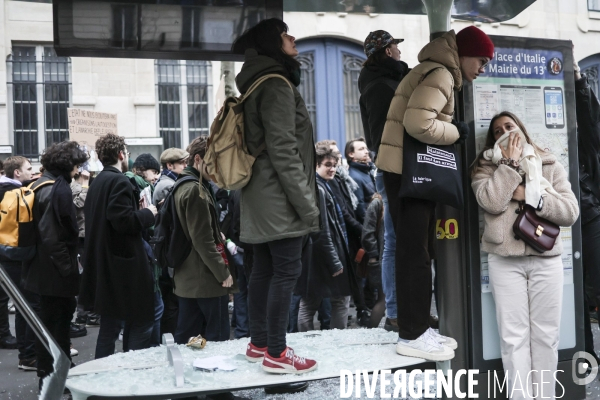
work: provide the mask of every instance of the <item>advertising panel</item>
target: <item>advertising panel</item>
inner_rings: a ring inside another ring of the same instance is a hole
[[[499,37],[492,37],[495,44],[495,56],[476,80],[466,86],[465,101],[465,115],[474,128],[475,148],[468,156],[469,163],[483,150],[490,122],[494,115],[502,111],[509,111],[515,114],[523,123],[533,141],[544,150],[551,152],[565,169],[571,182],[578,182],[577,164],[572,49],[568,41]],[[477,247],[473,254],[472,262],[479,262],[479,268],[472,268],[472,296],[481,298],[473,312],[473,334],[477,336],[474,362],[478,364],[492,362],[494,366],[501,358],[495,305],[491,291],[487,260],[488,255]],[[561,238],[564,250],[562,256],[564,280],[563,289],[563,302],[559,349],[574,349],[578,343],[574,270],[580,267],[579,251],[580,243],[579,225],[572,227],[561,228]],[[471,229],[479,228],[477,238],[479,244],[484,230],[483,211],[475,212],[476,204],[470,211]]]

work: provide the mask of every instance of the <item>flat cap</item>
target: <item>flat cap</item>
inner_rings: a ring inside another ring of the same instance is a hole
[[[161,164],[172,163],[186,159],[189,157],[189,153],[182,149],[176,148],[168,148],[161,153],[160,160]]]

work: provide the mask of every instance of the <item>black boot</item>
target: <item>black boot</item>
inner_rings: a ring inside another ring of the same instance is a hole
[[[296,382],[292,383],[265,387],[264,390],[266,394],[277,394],[296,393],[303,392],[308,388],[309,384],[308,382]]]

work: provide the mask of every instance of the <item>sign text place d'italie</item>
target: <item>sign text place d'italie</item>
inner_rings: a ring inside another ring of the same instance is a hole
[[[109,133],[117,134],[117,115],[113,114],[80,109],[68,108],[69,133],[70,139],[78,142],[83,145],[87,145],[89,148],[93,148],[97,139]]]

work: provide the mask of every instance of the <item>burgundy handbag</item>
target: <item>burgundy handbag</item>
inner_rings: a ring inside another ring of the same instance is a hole
[[[513,230],[516,239],[520,239],[535,250],[541,253],[552,249],[560,232],[559,226],[537,215],[533,207],[524,203],[520,203],[519,214],[513,225]]]

